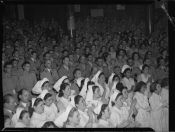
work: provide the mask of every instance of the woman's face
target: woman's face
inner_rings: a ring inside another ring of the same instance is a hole
[[[119,82],[121,80],[117,77],[115,77],[114,80],[114,82]]]
[[[149,68],[147,67],[145,67],[143,71],[146,75],[149,71]]]
[[[43,101],[40,101],[38,105],[34,107],[35,111],[40,114],[42,114],[44,111],[44,105]]]
[[[80,109],[86,109],[86,103],[84,99],[85,98],[80,98],[79,103],[78,105],[80,105],[78,106],[82,108]]]
[[[125,74],[128,79],[131,75],[131,71],[129,70],[128,70],[127,71]]]
[[[24,67],[24,70],[28,72],[30,71],[30,64],[26,64]]]
[[[45,102],[46,107],[47,106],[51,106],[51,105],[53,102],[53,97],[50,97],[46,99]]]
[[[45,84],[42,89],[45,90],[43,89],[47,89],[49,92],[51,89],[49,85],[49,82]]]
[[[71,92],[70,86],[68,84],[65,89],[66,90],[63,90],[64,95],[70,96]]]
[[[67,78],[62,82],[70,84],[70,82],[68,78]]]
[[[116,105],[120,107],[124,106],[123,105],[123,95],[120,95],[116,101],[115,102]]]
[[[102,74],[99,78],[99,82],[105,83],[103,82],[105,82],[105,76],[103,75]]]
[[[81,71],[79,69],[76,73],[75,77],[78,78],[79,78],[83,75],[81,75]]]
[[[124,98],[127,99],[128,97],[128,93],[127,89],[123,89],[122,93]]]
[[[30,123],[30,120],[29,113],[25,113],[22,119],[23,123],[27,125],[31,124]]]
[[[98,98],[101,96],[100,89],[98,88],[96,88],[94,95],[97,99]]]

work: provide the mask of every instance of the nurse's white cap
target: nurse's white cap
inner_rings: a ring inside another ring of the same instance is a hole
[[[53,87],[58,93],[60,89],[60,87],[63,81],[67,78],[69,78],[67,76],[63,76],[59,79],[58,80],[54,85]]]
[[[108,86],[110,82],[111,84],[112,82],[112,80],[115,74],[116,73],[112,73],[109,78],[108,81]]]
[[[93,77],[91,80],[92,81],[95,83],[97,83],[98,79],[99,76],[102,71],[100,69]]]
[[[32,98],[32,108],[34,105],[34,101],[35,103],[36,98]]]
[[[122,68],[121,72],[123,73],[127,68],[131,68],[130,69],[132,68],[128,65],[124,65]]]
[[[89,81],[89,78],[86,78],[82,89],[81,90],[79,94],[80,95],[85,99],[86,98],[87,90],[87,85]]]
[[[41,94],[42,90],[42,86],[46,81],[50,81],[46,78],[42,78],[44,79],[38,81],[35,85],[32,90],[33,93],[37,94]]]
[[[86,102],[94,100],[93,99],[93,92],[92,87],[95,85],[90,85],[89,84],[88,89],[86,97]]]
[[[73,107],[71,104],[69,104],[66,109],[66,111],[64,111],[61,115],[56,118],[54,122],[56,126],[61,127],[63,127],[65,121],[66,123],[68,116],[70,112]]]

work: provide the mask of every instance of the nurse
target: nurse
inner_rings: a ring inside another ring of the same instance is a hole
[[[145,83],[141,81],[142,82],[139,82],[136,86],[135,90],[135,94],[133,98],[134,99],[136,99],[137,103],[136,101],[136,106],[135,106],[138,112],[135,119],[137,119],[135,120],[141,124],[141,127],[150,127],[150,115],[151,107],[150,109],[148,98],[146,94],[146,85]]]
[[[42,93],[42,91],[46,89],[46,90],[51,91],[51,88],[49,86],[49,80],[47,78],[43,78],[43,79],[38,81],[35,85],[32,90],[33,93],[38,95]]]
[[[134,79],[131,77],[131,69],[128,65],[124,65],[122,69],[122,72],[124,76],[121,82],[123,83],[123,85],[127,87],[128,91],[132,91],[134,89],[135,85]]]
[[[110,112],[109,108],[107,104],[102,104],[100,108],[100,112],[98,116],[97,115],[98,123],[97,127],[100,128],[109,128],[113,127],[112,123],[109,121],[110,117]]]
[[[67,118],[66,122],[65,122],[63,127],[68,128],[79,128],[80,119],[80,115],[78,111],[74,106],[70,111]]]
[[[109,99],[110,90],[108,86],[105,81],[105,76],[103,72],[102,71],[98,71],[92,79],[92,80],[95,84],[96,85],[100,88],[100,92],[102,97],[106,102],[110,100]]]
[[[84,99],[81,95],[77,95],[76,97],[75,95],[74,102],[75,100],[75,105],[77,108],[80,115],[80,121],[79,126],[83,128],[85,127],[86,128],[92,128],[94,119],[93,118],[93,111],[91,107],[87,108],[86,105],[86,103]]]
[[[156,131],[161,131],[159,132],[163,131],[163,121],[162,123],[163,118],[166,118],[163,115],[163,108],[166,107],[166,104],[163,104],[161,101],[161,95],[160,97],[161,88],[160,84],[157,83],[159,82],[156,82],[152,83],[150,87],[151,97],[149,99],[150,105],[152,110],[151,111],[151,122],[152,128]]]
[[[42,100],[43,98],[44,104],[44,113],[46,114],[48,122],[49,121],[54,121],[58,115],[58,111],[57,107],[53,101],[54,101],[53,98],[52,94],[47,91],[48,90],[43,90],[43,91],[39,96]]]
[[[128,107],[123,107],[123,97],[122,93],[116,93],[112,96],[115,96],[114,102],[111,102],[112,104],[111,112],[110,121],[114,127],[118,127],[121,128],[129,126],[130,122],[129,118],[128,120],[129,114],[128,110],[129,111]]]
[[[28,111],[27,111],[22,108],[18,108],[16,112],[17,123],[15,124],[15,128],[29,128],[30,126],[30,119]]]
[[[33,113],[30,121],[31,127],[36,128],[41,128],[46,121],[47,121],[47,117],[45,113],[44,112],[44,103],[42,99],[40,98],[35,98],[37,99],[33,98],[32,101]]]
[[[60,87],[59,93],[58,94],[57,103],[57,107],[60,111],[61,112],[65,111],[65,110],[67,107],[71,102],[70,97],[71,97],[71,93],[70,86],[68,83],[62,83]]]

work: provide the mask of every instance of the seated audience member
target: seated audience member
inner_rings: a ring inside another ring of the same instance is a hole
[[[16,101],[13,95],[9,94],[5,94],[7,95],[4,95],[3,100],[3,109],[4,115],[6,115],[10,117],[11,119],[12,117],[16,111],[16,104],[17,106]]]
[[[59,128],[53,123],[55,122],[49,121],[47,123],[46,121],[42,127],[43,128]]]
[[[24,88],[30,91],[31,91],[34,86],[35,85],[37,81],[36,74],[32,72],[30,72],[30,63],[28,62],[24,62],[22,66],[23,67],[23,71],[21,76],[19,78],[19,83],[20,89],[23,89]]]

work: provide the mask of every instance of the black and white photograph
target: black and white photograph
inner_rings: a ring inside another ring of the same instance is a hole
[[[158,132],[169,132],[169,38],[169,24],[175,31],[175,18],[168,10],[168,0],[143,0],[143,3],[129,2],[131,3],[102,4],[98,3],[94,4],[52,4],[52,2],[45,4],[34,3],[4,4],[2,22],[3,29],[2,56],[2,87],[3,117],[0,118],[4,123],[3,130],[10,128],[14,130],[18,128],[54,128],[58,129],[63,128],[124,128],[128,129],[137,128],[141,129],[148,128],[153,131]],[[6,1],[1,0],[1,4]]]

